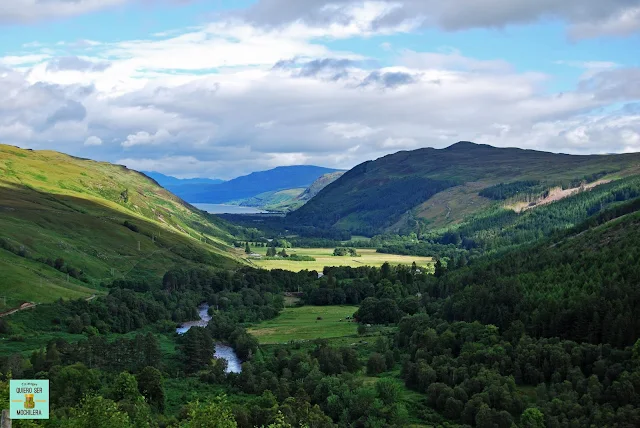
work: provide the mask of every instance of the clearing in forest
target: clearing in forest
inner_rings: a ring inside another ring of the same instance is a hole
[[[332,338],[356,335],[357,331],[357,323],[351,322],[345,318],[350,317],[357,311],[358,306],[305,306],[301,307],[284,309],[280,315],[274,319],[263,322],[249,329],[248,332],[258,338],[261,344],[287,343],[292,340],[311,340],[321,338]]]
[[[271,260],[251,259],[251,262],[259,267],[270,269],[282,269],[297,272],[304,269],[321,272],[325,266],[349,266],[353,267],[366,266],[370,266],[379,267],[386,262],[395,265],[401,264],[410,265],[415,261],[419,267],[424,268],[433,264],[431,257],[409,256],[393,254],[377,253],[375,248],[356,249],[360,257],[344,256],[333,256],[334,248],[289,248],[285,250],[289,255],[296,254],[302,256],[312,256],[316,261],[293,261],[286,258]],[[264,257],[267,251],[267,247],[252,247],[251,250],[256,253],[260,254]],[[276,250],[280,251],[281,247]]]

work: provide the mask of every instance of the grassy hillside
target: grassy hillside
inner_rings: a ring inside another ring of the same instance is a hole
[[[81,297],[100,292],[100,283],[113,278],[158,278],[171,266],[198,263],[232,266],[237,263],[227,252],[227,241],[231,239],[222,221],[202,213],[162,188],[146,176],[121,166],[81,159],[54,152],[25,150],[0,144],[0,262],[3,274],[0,280],[0,297],[7,297],[6,307],[16,307],[23,301],[45,302],[61,297]],[[4,299],[0,299],[0,311],[4,305]]]
[[[298,198],[300,200],[305,202],[309,200],[319,193],[323,189],[327,186],[335,181],[343,175],[344,175],[345,171],[338,171],[326,174],[325,174],[320,177],[309,186]]]
[[[429,148],[400,152],[358,165],[321,191],[318,195],[298,210],[286,216],[288,223],[297,226],[331,227],[366,235],[398,229],[408,221],[418,218],[439,226],[455,224],[470,215],[511,202],[525,200],[528,204],[532,198],[543,197],[548,190],[557,186],[564,188],[580,186],[581,182],[605,181],[640,172],[640,154],[576,156],[510,148],[498,148],[466,142],[461,142],[444,149]]]

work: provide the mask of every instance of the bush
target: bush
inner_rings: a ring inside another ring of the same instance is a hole
[[[367,363],[367,375],[376,375],[381,373],[385,371],[387,367],[386,366],[386,362],[385,358],[382,354],[378,353],[372,353]]]
[[[0,318],[0,334],[11,334],[12,330],[11,326],[9,323],[9,322],[2,318]]]

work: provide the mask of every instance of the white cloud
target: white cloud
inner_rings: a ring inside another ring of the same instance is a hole
[[[419,147],[419,143],[415,139],[411,138],[396,138],[390,137],[382,141],[381,148],[388,149],[398,150],[407,149],[414,149]]]
[[[379,0],[375,1],[349,0],[297,0],[294,4],[288,0],[258,0],[255,5],[242,15],[259,25],[268,26],[276,26],[291,22],[302,21],[310,24],[354,21],[352,10],[358,8],[376,10],[379,15],[370,23],[370,28],[381,31],[404,25],[409,28],[418,26],[435,27],[448,31],[455,31],[474,28],[503,28],[510,25],[527,24],[551,19],[565,21],[568,25],[569,36],[576,38],[586,38],[607,35],[619,36],[637,33],[640,29],[640,2],[636,0],[567,0],[563,1],[549,0],[528,1],[498,0],[451,0],[447,1],[435,0]]]
[[[33,65],[41,62],[51,57],[50,55],[42,54],[27,54],[25,55],[20,55],[8,56],[0,57],[0,64],[11,66],[18,66]]]
[[[91,136],[87,138],[84,143],[85,146],[99,146],[103,144],[103,142],[99,137],[93,136]]]
[[[500,58],[476,59],[452,48],[435,52],[393,49],[392,64],[383,67],[357,53],[332,50],[326,40],[403,31],[412,24],[402,20],[389,27],[379,21],[403,10],[399,7],[386,9],[384,4],[361,3],[339,11],[344,20],[306,24],[303,20],[279,27],[262,27],[229,20],[134,41],[86,43],[77,47],[76,57],[50,55],[34,58],[31,66],[24,58],[0,66],[0,141],[36,148],[53,148],[73,154],[116,161],[137,169],[154,170],[170,174],[227,178],[283,164],[309,163],[343,168],[399,150],[430,146],[443,147],[463,139],[500,146],[514,146],[577,153],[625,151],[638,146],[640,115],[622,108],[611,111],[610,103],[634,102],[639,98],[638,70],[598,61],[563,62],[586,70],[578,89],[560,94],[548,93],[548,74],[520,71]],[[606,107],[609,113],[593,113]],[[283,60],[287,66],[273,67]]]
[[[156,133],[152,134],[146,131],[140,131],[134,134],[128,135],[126,140],[122,142],[121,146],[127,148],[141,145],[154,145],[161,144],[168,141],[172,138],[171,134],[165,129],[159,129]]]
[[[48,19],[78,15],[122,4],[129,0],[76,0],[72,1],[62,0],[50,0],[46,1],[34,0],[8,0],[0,2],[0,24],[5,23],[29,23]]]
[[[372,135],[380,131],[379,129],[375,129],[368,126],[357,123],[347,123],[331,122],[326,125],[326,130],[331,133],[346,139],[359,138],[364,138]]]
[[[417,52],[410,50],[403,50],[399,59],[400,63],[409,67],[421,69],[435,69],[460,70],[476,72],[491,72],[496,73],[513,71],[512,65],[503,60],[479,60],[462,55],[460,51],[456,49],[449,49],[443,52]]]
[[[256,128],[267,129],[271,129],[276,123],[276,121],[270,120],[272,121],[261,122],[256,124],[255,126]]]

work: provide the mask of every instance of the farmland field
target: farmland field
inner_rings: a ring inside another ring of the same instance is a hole
[[[283,269],[293,271],[299,271],[304,269],[321,271],[326,266],[349,266],[353,267],[366,266],[380,267],[384,262],[388,262],[393,265],[403,264],[410,265],[415,261],[418,266],[423,268],[432,265],[432,257],[407,256],[391,254],[377,253],[375,249],[358,249],[357,251],[360,257],[342,256],[332,256],[334,248],[290,248],[286,250],[289,255],[294,254],[314,257],[317,261],[293,261],[285,259],[275,260],[267,260],[251,259],[252,262],[259,267],[270,269]],[[251,250],[264,256],[267,249],[266,247],[258,247]]]
[[[321,338],[332,338],[356,335],[357,323],[348,322],[345,318],[354,314],[358,308],[357,306],[304,306],[296,308],[286,308],[277,318],[263,322],[249,329],[248,332],[258,338],[261,344],[287,343],[292,340],[311,340]],[[317,320],[319,316],[323,320]]]

